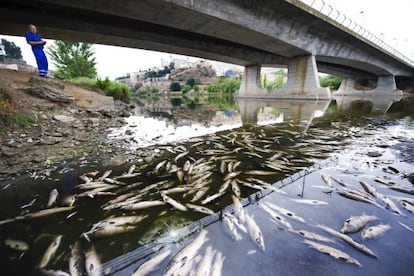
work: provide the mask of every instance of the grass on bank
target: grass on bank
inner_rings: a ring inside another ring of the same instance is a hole
[[[85,77],[77,77],[79,78],[70,79],[69,81],[74,84],[81,86],[92,88],[98,88],[104,91],[107,96],[111,96],[115,99],[128,103],[130,102],[131,92],[130,88],[127,85],[113,81],[109,80],[108,78],[102,79],[93,79]]]
[[[8,92],[3,89],[0,89],[0,133],[5,131],[10,128],[21,128],[27,127],[36,122],[36,118],[23,110],[16,108],[16,107],[12,100],[12,96]]]

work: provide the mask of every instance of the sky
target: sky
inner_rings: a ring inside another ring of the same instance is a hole
[[[410,0],[396,0],[390,1],[380,0],[325,0],[325,2],[331,4],[332,6],[356,21],[391,45],[399,50],[407,56],[414,60],[414,31],[411,30],[414,25],[414,1]],[[120,47],[94,44],[94,48],[97,64],[98,75],[101,77],[108,77],[112,79],[119,76],[122,76],[129,72],[134,72],[161,65],[161,59],[169,59],[171,56],[175,58],[179,57],[186,58],[182,56],[165,53],[143,50]],[[23,37],[8,36],[0,35],[0,37],[14,42],[21,48],[24,60],[29,64],[35,66],[35,60],[30,48]],[[49,46],[53,41],[47,40]],[[316,0],[315,3],[321,2]]]

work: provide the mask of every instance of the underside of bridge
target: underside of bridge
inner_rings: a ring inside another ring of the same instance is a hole
[[[105,44],[167,52],[193,56],[246,66],[244,80],[238,96],[251,97],[279,97],[330,98],[328,91],[319,87],[317,72],[329,73],[352,79],[359,77],[380,77],[378,90],[382,86],[384,91],[395,88],[394,76],[414,76],[414,70],[403,62],[387,54],[380,49],[328,22],[321,15],[313,14],[284,0],[264,1],[212,0],[208,1],[182,0],[143,0],[139,1],[79,0],[64,1],[41,0],[26,1],[20,0],[3,0],[0,9],[0,34],[21,35],[26,31],[27,24],[32,23],[38,25],[42,35],[47,38]],[[265,91],[258,86],[260,66],[289,67],[287,86],[277,91]],[[343,93],[353,92],[348,81],[343,83]]]

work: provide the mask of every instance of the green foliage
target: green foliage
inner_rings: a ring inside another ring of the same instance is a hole
[[[197,81],[193,78],[189,78],[186,83],[186,85],[190,86],[192,89],[197,83]]]
[[[36,121],[34,117],[22,110],[16,109],[14,104],[13,104],[11,95],[4,90],[0,88],[0,132],[4,131],[9,127],[17,126],[18,127],[26,127],[32,124]]]
[[[199,86],[197,85],[196,84],[193,88],[193,89],[195,92],[199,92]]]
[[[18,59],[22,59],[22,56],[20,47],[16,46],[14,42],[11,42],[5,39],[1,39],[1,44],[4,45],[6,53],[6,57],[11,58]]]
[[[81,77],[95,78],[97,74],[96,67],[96,63],[93,50],[91,44],[79,42],[69,42],[57,40],[53,43],[48,52],[57,68],[55,76],[62,79],[71,79]]]
[[[109,80],[108,78],[102,79],[97,79],[97,80],[89,78],[83,77],[74,78],[69,80],[71,82],[78,85],[94,88],[96,87],[99,88],[105,92],[107,96],[111,96],[115,99],[128,103],[130,102],[131,93],[131,89],[127,85]]]
[[[184,93],[186,93],[190,91],[191,90],[191,86],[186,84],[184,86],[183,84],[181,91]]]
[[[320,86],[323,87],[328,87],[333,90],[338,90],[342,81],[342,78],[332,75],[326,75],[328,76],[320,77]]]
[[[181,87],[180,83],[176,82],[172,82],[170,85],[170,91],[181,91]]]
[[[18,126],[21,127],[26,127],[36,122],[36,119],[31,115],[21,110],[18,110],[14,115],[12,118],[13,123]]]
[[[210,93],[219,93],[228,95],[232,95],[233,94],[239,89],[241,82],[239,79],[234,79],[226,77],[221,77],[219,80],[214,83],[210,84],[206,87],[206,91]]]
[[[266,82],[266,85],[262,87],[269,89],[279,89],[283,87],[285,78],[286,76],[286,71],[281,69],[277,73],[276,71],[276,76],[274,81],[270,82]]]

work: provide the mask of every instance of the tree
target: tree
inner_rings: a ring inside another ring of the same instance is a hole
[[[332,75],[328,75],[326,76],[320,77],[320,83],[321,87],[328,87],[333,90],[338,90],[340,85],[342,81],[342,78]]]
[[[168,66],[170,70],[176,69],[175,68],[175,63],[174,62],[170,62],[169,66]]]
[[[11,42],[5,39],[1,39],[1,44],[5,46],[4,47],[6,52],[6,57],[16,59],[22,59],[22,56],[20,47],[16,46],[14,42]]]
[[[180,83],[176,82],[172,82],[170,85],[170,91],[181,91],[181,87]]]
[[[192,77],[188,79],[186,83],[186,85],[189,85],[192,89],[197,83],[197,81],[193,78]]]
[[[70,79],[78,77],[83,77],[94,78],[97,76],[96,63],[94,55],[95,54],[92,48],[92,45],[88,43],[76,42],[69,42],[57,40],[54,44],[50,47],[48,52],[57,68],[55,75],[56,77],[64,79]]]

